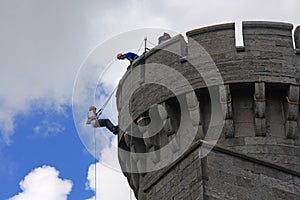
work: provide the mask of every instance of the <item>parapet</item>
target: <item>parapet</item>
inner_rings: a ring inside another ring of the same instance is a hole
[[[281,82],[295,84],[299,85],[299,76],[300,78],[299,68],[296,67],[295,62],[299,62],[299,57],[295,55],[295,50],[293,47],[292,31],[293,25],[285,23],[271,22],[243,22],[243,37],[244,47],[237,48],[235,44],[235,31],[234,24],[226,24],[203,28],[191,31],[187,33],[188,38],[195,40],[207,50],[216,64],[221,73],[225,83],[262,81],[263,82]]]

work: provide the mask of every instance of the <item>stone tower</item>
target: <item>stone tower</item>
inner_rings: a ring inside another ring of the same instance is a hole
[[[119,162],[138,200],[217,199],[300,199],[300,122],[299,111],[300,61],[300,27],[295,28],[294,40],[292,36],[293,25],[288,23],[268,22],[249,22],[243,22],[243,46],[235,46],[235,23],[224,24],[201,28],[187,32],[187,42],[182,35],[176,36],[152,49],[134,62],[121,79],[117,93],[117,103],[120,127],[129,131],[129,136],[119,136]]]

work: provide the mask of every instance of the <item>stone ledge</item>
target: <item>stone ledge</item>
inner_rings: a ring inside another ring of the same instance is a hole
[[[235,26],[235,24],[233,23],[228,23],[224,24],[220,24],[206,27],[197,29],[190,31],[189,31],[185,34],[189,37],[200,34],[216,31],[219,31],[229,29],[234,30]]]
[[[242,21],[243,27],[244,28],[270,28],[279,29],[292,30],[293,28],[293,24],[283,22],[279,22],[263,21],[244,21],[243,23]]]

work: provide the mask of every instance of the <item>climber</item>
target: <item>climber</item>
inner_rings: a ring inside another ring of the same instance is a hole
[[[117,59],[122,60],[126,58],[126,59],[130,61],[130,63],[131,65],[133,61],[139,57],[137,54],[130,52],[123,54],[122,53],[118,53],[117,55]]]
[[[118,134],[120,129],[119,128],[118,126],[114,126],[110,120],[108,119],[98,119],[98,118],[101,114],[101,108],[98,112],[97,114],[96,109],[98,109],[94,106],[90,106],[89,109],[88,115],[88,119],[86,123],[87,124],[91,124],[94,128],[101,127],[105,127],[115,135],[117,135]]]

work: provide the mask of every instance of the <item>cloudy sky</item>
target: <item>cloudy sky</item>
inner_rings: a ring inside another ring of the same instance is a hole
[[[80,73],[96,74],[97,79],[83,80],[86,85],[90,83],[92,90],[99,99],[95,103],[95,98],[77,102],[81,107],[96,103],[99,107],[116,85],[129,63],[116,61],[113,55],[121,51],[138,49],[142,38],[138,38],[130,45],[125,42],[114,43],[110,47],[110,53],[102,63],[92,57],[102,55],[105,42],[114,40],[113,37],[132,30],[149,28],[166,29],[183,34],[189,30],[209,25],[227,22],[235,22],[239,33],[239,27],[242,21],[251,20],[260,20],[290,22],[295,26],[300,25],[300,2],[296,0],[213,0],[209,1],[195,0],[182,1],[178,0],[163,1],[131,0],[126,1],[114,0],[109,1],[57,0],[0,0],[0,138],[0,199],[23,200],[50,199],[48,200],[81,199],[92,199],[94,195],[95,185],[97,185],[97,199],[107,200],[122,199],[129,199],[130,193],[124,177],[115,167],[110,167],[105,163],[116,163],[115,138],[105,131],[97,132],[97,142],[101,158],[96,154],[100,161],[96,164],[97,178],[97,184],[95,184],[95,168],[90,136],[84,137],[85,134],[93,134],[93,129],[84,127],[80,120],[84,118],[87,110],[79,109],[74,115],[72,108],[72,101],[74,86],[76,91],[86,89],[79,86],[76,78],[80,77]],[[111,117],[113,122],[117,122],[113,101],[107,116]],[[117,63],[112,71],[104,71],[109,63]],[[99,54],[92,54],[100,48]],[[82,66],[90,65],[82,71]],[[158,41],[151,38],[153,44]]]

